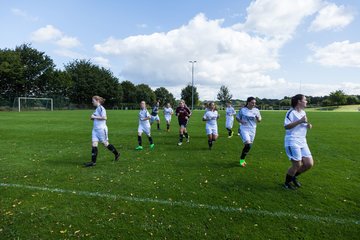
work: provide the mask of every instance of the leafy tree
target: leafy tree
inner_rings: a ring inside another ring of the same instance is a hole
[[[169,103],[173,106],[174,106],[176,102],[174,97],[172,93],[169,92],[166,88],[162,87],[158,88],[154,91],[157,100],[160,100],[160,105],[164,105],[168,103]]]
[[[144,84],[140,84],[136,86],[136,96],[137,102],[144,101],[148,104],[152,105],[155,102],[156,98],[155,94],[152,89],[151,89],[149,85]]]
[[[353,104],[357,104],[359,101],[357,97],[352,95],[351,96],[347,96],[346,100],[346,104],[353,105]]]
[[[136,87],[132,82],[128,81],[124,81],[120,83],[122,84],[121,85],[123,90],[123,102],[126,103],[135,103],[137,102],[136,93]]]
[[[232,93],[231,95],[230,92],[227,86],[223,85],[220,88],[220,89],[217,95],[217,99],[219,100],[221,104],[225,105],[227,102],[231,101],[232,97]]]
[[[346,104],[346,97],[345,93],[341,90],[336,90],[338,91],[332,92],[330,93],[329,98],[329,99],[333,105],[342,105]]]
[[[192,99],[192,88],[191,84],[188,84],[186,87],[181,90],[181,99],[183,99],[188,106],[191,107]],[[194,91],[194,106],[196,106],[199,100],[199,95],[197,91],[197,89],[194,85],[193,93]]]
[[[87,60],[76,60],[65,66],[67,72],[71,77],[73,82],[72,89],[70,96],[70,101],[77,104],[86,105],[91,105],[91,96],[98,95],[106,99],[105,106],[117,106],[121,103],[123,94],[121,86],[119,83],[117,78],[113,76],[111,71],[93,64]]]

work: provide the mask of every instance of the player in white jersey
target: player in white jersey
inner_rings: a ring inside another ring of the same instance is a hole
[[[88,162],[83,165],[86,167],[96,166],[97,155],[98,153],[98,142],[100,142],[115,155],[115,161],[116,161],[120,158],[120,154],[115,148],[112,144],[109,143],[108,134],[108,129],[106,123],[107,117],[105,108],[102,105],[105,101],[102,97],[98,96],[93,96],[92,98],[92,102],[96,109],[92,115],[91,115],[90,119],[93,120],[92,141],[92,158],[91,162]]]
[[[235,110],[232,106],[232,103],[230,102],[227,103],[226,112],[226,128],[228,131],[228,138],[231,138],[233,135],[233,131],[232,131],[234,120],[234,115],[236,115],[236,111]]]
[[[171,103],[167,103],[166,107],[164,109],[164,116],[166,121],[167,129],[168,133],[170,130],[170,125],[172,116],[174,113],[174,112],[170,104]]]
[[[150,113],[147,110],[145,101],[141,101],[140,105],[140,109],[138,117],[139,118],[138,133],[138,145],[136,148],[136,150],[143,150],[142,141],[142,133],[145,133],[148,137],[150,145],[150,149],[154,149],[155,144],[154,146],[153,140],[151,136],[151,126],[149,121],[151,117]]]
[[[205,111],[205,113],[203,117],[203,121],[206,121],[206,133],[208,137],[208,142],[209,150],[211,150],[213,143],[218,137],[218,131],[217,120],[218,120],[220,116],[217,110],[214,102],[210,102],[208,105],[207,111]]]
[[[285,139],[285,147],[286,153],[290,160],[292,165],[288,170],[286,176],[284,186],[287,189],[294,189],[301,186],[297,179],[297,176],[304,172],[308,170],[313,166],[314,162],[310,151],[307,142],[306,138],[307,130],[312,128],[312,124],[309,123],[306,114],[304,110],[307,104],[306,96],[299,94],[292,97],[291,102],[292,107],[286,114],[284,122],[284,126],[286,130]]]
[[[151,126],[155,120],[157,123],[157,130],[160,130],[160,118],[158,114],[159,112],[160,101],[158,100],[154,105],[152,109],[150,121]]]
[[[255,106],[256,104],[256,99],[253,97],[248,97],[247,100],[245,107],[241,108],[238,113],[236,117],[236,119],[240,124],[239,133],[240,131],[240,137],[241,137],[244,144],[244,147],[241,154],[240,159],[240,165],[243,167],[247,166],[246,165],[245,157],[249,152],[252,146],[253,142],[255,138],[256,130],[257,123],[261,121],[262,119],[260,112]]]

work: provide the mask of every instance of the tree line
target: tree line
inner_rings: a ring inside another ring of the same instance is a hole
[[[109,70],[92,63],[88,60],[75,60],[65,65],[63,70],[57,69],[52,59],[44,53],[33,48],[28,44],[24,44],[13,49],[0,49],[0,101],[2,106],[6,105],[11,106],[12,102],[18,97],[41,97],[54,98],[55,104],[58,99],[67,99],[72,104],[79,108],[85,108],[91,106],[91,97],[94,95],[99,95],[106,99],[105,104],[107,107],[118,108],[123,107],[132,108],[136,108],[139,102],[143,100],[150,104],[158,100],[163,104],[169,103],[173,105],[176,104],[176,100],[172,93],[168,91],[165,87],[160,87],[154,90],[148,84],[140,84],[136,85],[127,80],[120,82],[118,78]],[[187,85],[181,92],[181,96],[186,102],[191,102],[191,86]],[[199,99],[197,89],[194,87],[194,98],[196,104]]]
[[[128,80],[120,82],[118,78],[109,70],[92,63],[90,60],[74,60],[64,65],[64,70],[57,69],[52,59],[43,52],[39,51],[28,44],[23,44],[12,49],[0,49],[0,106],[11,106],[14,100],[18,97],[44,97],[53,98],[55,103],[55,107],[61,108],[61,103],[73,104],[77,108],[86,108],[91,106],[91,97],[94,95],[100,95],[106,99],[105,106],[113,108],[137,108],[140,101],[143,100],[150,104],[158,100],[163,104],[169,103],[174,106],[176,102],[174,95],[164,87],[160,87],[154,90],[147,84],[135,84]],[[346,95],[342,90],[337,90],[324,97],[316,97],[308,96],[310,104],[318,106],[328,106],[333,105],[356,104],[360,103],[360,95]],[[221,86],[217,95],[217,103],[224,106],[226,102],[232,101],[234,105],[242,105],[244,101],[239,99],[234,100],[228,86]],[[290,97],[285,97],[282,99],[264,99],[257,98],[257,104],[265,108],[275,108],[290,105]],[[192,87],[189,83],[186,87],[181,90],[181,98],[191,105],[192,97]],[[196,87],[194,87],[194,106],[202,106],[203,102],[199,101],[199,94]]]

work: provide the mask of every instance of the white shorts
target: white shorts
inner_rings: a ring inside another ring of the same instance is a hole
[[[226,128],[232,129],[233,128],[234,118],[232,117],[233,118],[227,117],[226,118]]]
[[[166,122],[170,123],[171,121],[171,115],[169,116],[165,116],[165,118]]]
[[[206,134],[208,135],[212,134],[214,135],[218,135],[218,127],[216,126],[206,125]]]
[[[254,129],[245,129],[240,127],[239,130],[240,136],[243,142],[243,143],[250,142],[250,143],[254,142],[256,131],[256,129],[252,130]]]
[[[102,143],[107,142],[109,141],[108,136],[108,128],[106,127],[102,129],[93,129],[92,132],[92,142],[100,142]]]
[[[303,157],[310,157],[312,156],[309,148],[307,144],[302,147],[296,146],[285,146],[286,153],[289,158],[289,160],[300,161],[301,161]]]
[[[151,128],[150,124],[139,124],[138,129],[138,133],[142,134],[143,132],[148,136],[150,136],[151,132]]]
[[[155,115],[157,116],[151,116],[150,121],[150,123],[153,123],[155,121],[160,121],[160,119],[159,115]]]

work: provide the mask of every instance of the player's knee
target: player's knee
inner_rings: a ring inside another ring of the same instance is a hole
[[[98,146],[98,142],[92,142],[92,147],[97,147]]]

